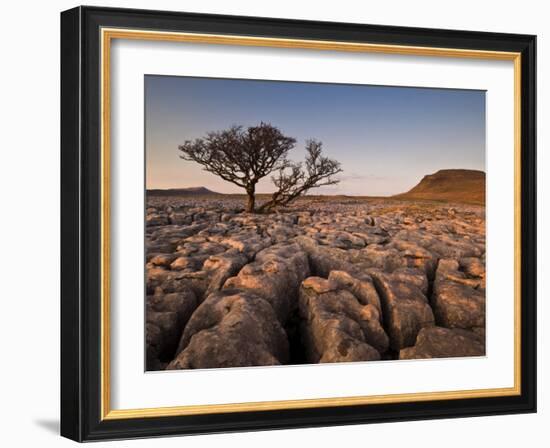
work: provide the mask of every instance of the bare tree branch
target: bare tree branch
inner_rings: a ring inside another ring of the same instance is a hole
[[[302,167],[302,164],[293,164],[289,163],[286,167],[279,169],[278,175],[272,177],[272,181],[277,188],[277,191],[272,196],[271,200],[263,204],[258,210],[262,212],[271,210],[276,207],[281,206],[285,206],[298,197],[307,193],[310,189],[328,185],[332,185],[336,184],[340,181],[332,176],[342,172],[339,162],[322,155],[322,143],[315,140],[307,140],[306,147],[307,154],[305,162],[305,171]]]
[[[296,140],[282,134],[278,128],[262,122],[258,126],[250,127],[245,130],[240,126],[234,126],[227,130],[207,133],[206,137],[184,142],[184,144],[178,146],[181,158],[188,161],[193,161],[202,165],[204,170],[212,173],[227,181],[245,189],[249,197],[247,211],[254,212],[255,187],[259,180],[271,173],[288,165],[286,157],[289,151],[294,147]]]
[[[248,196],[246,211],[251,212],[257,211],[261,212],[269,211],[279,206],[285,206],[298,197],[305,194],[311,189],[326,185],[332,185],[340,182],[332,176],[341,172],[340,163],[322,155],[322,143],[315,140],[307,140],[306,145],[307,156],[304,163],[294,163],[287,159],[288,152],[294,147],[296,140],[282,134],[278,128],[262,122],[257,126],[245,129],[241,126],[235,126],[223,131],[209,132],[206,137],[188,141],[178,147],[182,159],[199,163],[205,171],[211,172],[224,180],[245,189]],[[271,179],[277,189],[271,199],[255,210],[255,188],[260,179],[274,172],[278,173]]]

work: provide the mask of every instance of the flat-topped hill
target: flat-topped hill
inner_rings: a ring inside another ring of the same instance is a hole
[[[485,204],[485,172],[476,170],[458,169],[447,169],[440,170],[433,174],[424,176],[423,178],[417,185],[407,192],[394,196],[396,198],[420,200],[432,200],[467,203],[478,204]]]

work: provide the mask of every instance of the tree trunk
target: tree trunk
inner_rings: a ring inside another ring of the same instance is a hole
[[[255,211],[255,191],[253,190],[248,190],[247,192],[248,198],[246,208],[246,212],[250,213],[254,213]]]

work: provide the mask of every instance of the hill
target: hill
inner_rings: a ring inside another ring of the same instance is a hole
[[[407,192],[393,197],[401,199],[430,200],[468,203],[475,204],[485,204],[485,172],[476,170],[456,169],[445,169],[424,177],[417,185]]]
[[[163,189],[153,189],[147,190],[147,194],[153,196],[192,196],[215,195],[220,195],[221,193],[214,192],[204,187],[191,187],[187,188]]]

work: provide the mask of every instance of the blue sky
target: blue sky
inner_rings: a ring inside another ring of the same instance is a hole
[[[311,194],[390,195],[408,190],[424,176],[440,169],[459,168],[485,170],[485,91],[464,90],[270,81],[238,80],[147,75],[145,79],[146,175],[147,188],[175,188],[203,186],[222,193],[239,193],[242,189],[202,170],[200,165],[179,158],[178,145],[187,140],[203,136],[208,131],[221,130],[234,125],[253,126],[263,121],[279,127],[283,133],[297,139],[296,147],[289,153],[290,159],[303,160],[305,139],[313,138],[322,141],[325,154],[341,162],[343,171],[338,185],[312,190]],[[268,176],[258,186],[258,191],[264,193],[274,191]]]

